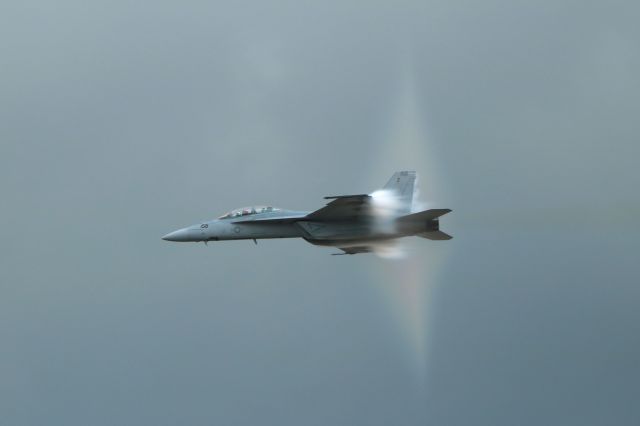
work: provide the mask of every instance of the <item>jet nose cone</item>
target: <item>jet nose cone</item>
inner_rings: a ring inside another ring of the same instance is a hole
[[[169,233],[162,237],[162,240],[169,241],[178,242],[182,242],[189,241],[188,229],[180,229]]]

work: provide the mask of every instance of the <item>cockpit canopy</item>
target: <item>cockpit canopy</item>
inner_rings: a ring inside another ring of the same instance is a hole
[[[237,217],[246,216],[263,213],[273,212],[281,210],[281,209],[269,206],[254,206],[250,207],[245,207],[236,209],[229,212],[219,217],[219,219],[235,218]]]

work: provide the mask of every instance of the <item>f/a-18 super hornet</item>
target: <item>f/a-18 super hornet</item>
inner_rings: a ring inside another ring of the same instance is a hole
[[[337,247],[345,254],[367,253],[374,251],[377,246],[406,236],[416,236],[432,240],[449,240],[451,236],[439,230],[439,217],[451,211],[450,209],[431,209],[412,213],[413,198],[416,175],[414,171],[402,171],[395,173],[383,188],[370,194],[344,195],[323,197],[331,201],[323,207],[313,212],[287,210],[269,206],[257,206],[235,209],[213,220],[203,222],[174,231],[162,237],[163,240],[179,242],[203,242],[229,240],[252,239],[257,245],[257,239],[288,238],[302,238],[314,245]]]

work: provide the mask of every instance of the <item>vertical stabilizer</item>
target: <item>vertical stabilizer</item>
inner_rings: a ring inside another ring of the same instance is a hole
[[[395,196],[396,196],[400,205],[399,213],[409,213],[411,210],[414,191],[414,186],[416,178],[416,171],[402,171],[394,173],[383,189],[386,190],[395,192]]]

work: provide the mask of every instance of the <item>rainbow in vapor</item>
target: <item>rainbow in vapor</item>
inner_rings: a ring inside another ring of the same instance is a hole
[[[392,261],[378,263],[373,271],[375,282],[390,309],[390,314],[398,325],[399,337],[403,343],[408,364],[415,372],[415,376],[422,382],[428,372],[429,335],[430,317],[433,290],[438,281],[442,266],[450,250],[450,244],[417,244],[409,250],[404,249],[412,243],[408,241],[400,246],[388,246],[377,252],[382,257],[395,259]],[[443,189],[437,168],[437,163],[434,157],[430,139],[424,125],[427,115],[423,107],[418,101],[416,88],[411,67],[407,66],[402,74],[391,123],[385,131],[386,137],[382,147],[379,152],[380,160],[374,163],[378,172],[382,165],[391,170],[411,169],[420,171],[420,192],[416,184],[412,211],[418,211],[439,205],[446,205],[446,200],[439,196]],[[392,210],[394,201],[375,191],[372,195],[378,195],[383,205]],[[421,199],[421,190],[429,196],[428,200]]]

